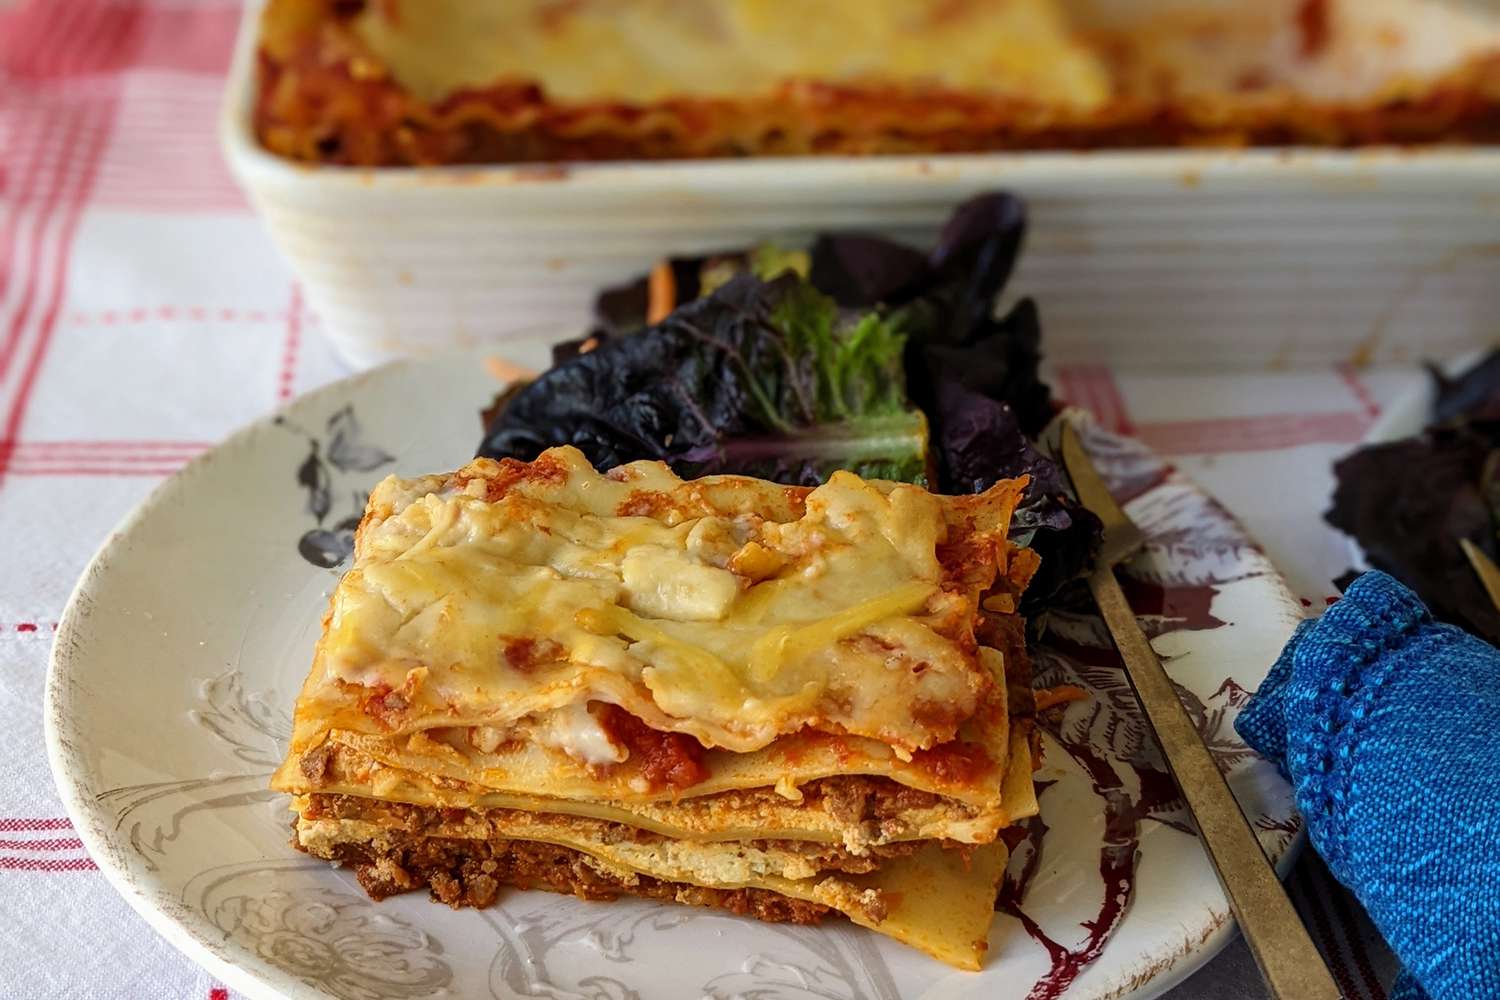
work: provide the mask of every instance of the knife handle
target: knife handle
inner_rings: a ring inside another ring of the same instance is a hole
[[[1173,776],[1197,824],[1201,840],[1216,871],[1238,925],[1274,997],[1280,1000],[1341,1000],[1341,994],[1222,775],[1134,615],[1110,566],[1098,566],[1089,579],[1091,591],[1125,664],[1128,675]]]

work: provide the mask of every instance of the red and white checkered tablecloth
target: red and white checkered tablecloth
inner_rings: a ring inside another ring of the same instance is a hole
[[[161,479],[238,426],[345,371],[323,342],[294,281],[231,179],[215,147],[216,106],[240,12],[234,0],[23,0],[0,6],[0,533],[0,960],[0,996],[228,998],[229,992],[165,943],[108,887],[77,839],[53,789],[42,744],[41,702],[51,634],[75,579],[113,525]],[[1130,374],[1077,365],[1053,373],[1060,393],[1172,457],[1243,518],[1314,612],[1334,593],[1329,580],[1347,567],[1347,548],[1317,520],[1331,490],[1330,461],[1358,440],[1385,403],[1416,381],[1417,373],[1336,371],[1220,376]],[[1350,999],[1383,1000],[1393,964],[1353,904],[1309,853],[1290,882],[1293,895]],[[1175,1000],[1263,998],[1248,952],[1238,943],[1171,995]]]

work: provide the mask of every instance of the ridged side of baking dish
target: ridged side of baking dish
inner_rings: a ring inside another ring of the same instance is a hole
[[[582,328],[596,289],[642,272],[662,255],[738,247],[757,240],[795,241],[822,229],[857,228],[928,242],[955,202],[975,192],[1003,187],[1027,198],[1032,220],[1030,240],[1011,289],[1040,301],[1051,359],[1149,367],[1248,367],[1397,362],[1463,352],[1500,336],[1500,150],[1490,148],[1412,151],[1166,151],[519,166],[368,169],[311,167],[276,158],[258,147],[250,127],[257,4],[249,4],[225,99],[221,134],[227,158],[300,278],[339,351],[355,366],[498,341],[525,330]]]

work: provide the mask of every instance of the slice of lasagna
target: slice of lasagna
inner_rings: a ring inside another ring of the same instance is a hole
[[[963,969],[979,968],[1007,853],[998,832],[1035,811],[1029,721],[1017,715],[1026,693],[1007,689],[1026,665],[1015,603],[1037,561],[1007,542],[1007,529],[1025,480],[1004,481],[982,494],[956,498],[840,472],[813,490],[729,475],[682,482],[663,463],[636,462],[600,475],[575,448],[553,448],[531,462],[479,460],[452,474],[381,482],[357,532],[354,564],[333,593],[312,670],[297,701],[292,747],[272,786],[293,796],[297,848],[351,866],[372,897],[424,888],[451,905],[488,905],[504,886],[547,889],[599,900],[631,895],[725,908],[764,919],[812,923],[837,912]]]

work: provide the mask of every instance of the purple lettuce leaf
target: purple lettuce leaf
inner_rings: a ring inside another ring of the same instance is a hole
[[[922,482],[926,467],[926,418],[906,400],[901,366],[905,339],[887,317],[841,315],[835,304],[792,273],[768,282],[748,273],[737,276],[708,297],[679,308],[658,325],[638,333],[605,338],[596,347],[548,370],[516,393],[493,418],[478,454],[485,457],[532,459],[545,448],[566,444],[578,447],[598,469],[642,459],[663,460],[685,478],[722,473],[745,474],[792,484],[816,485],[840,468],[868,477]]]

